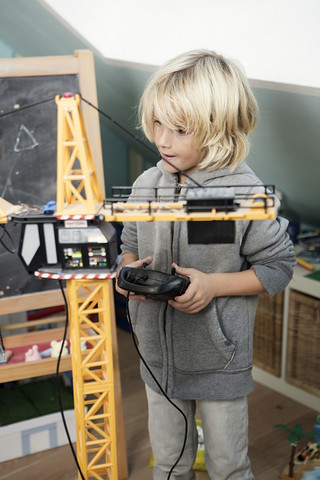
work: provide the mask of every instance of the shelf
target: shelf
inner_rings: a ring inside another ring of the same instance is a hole
[[[20,362],[16,363],[13,356],[11,360],[5,364],[0,364],[0,383],[9,382],[46,375],[55,374],[57,366],[57,358],[47,358],[36,361],[28,362]],[[63,336],[64,328],[55,328],[53,329],[49,329],[5,337],[5,342],[6,350],[11,350],[17,347],[25,347],[26,352],[31,345],[49,344],[53,340],[61,340]],[[71,370],[71,355],[66,356],[61,358],[59,369],[60,372],[69,371]]]
[[[260,366],[255,365],[253,368],[253,377],[256,382],[260,383],[313,409],[319,411],[320,400],[319,396],[313,394],[304,389],[289,383],[287,379],[287,366],[289,350],[288,349],[289,324],[290,306],[290,296],[292,292],[298,292],[309,297],[314,297],[316,301],[320,298],[320,282],[306,277],[309,272],[301,266],[297,265],[294,270],[293,278],[287,287],[284,292],[283,312],[282,323],[282,337],[281,360],[281,368],[280,377],[269,373],[265,369]]]
[[[298,265],[294,268],[294,274],[289,286],[290,289],[296,290],[302,293],[319,298],[320,298],[320,282],[306,277],[309,272],[304,268]]]

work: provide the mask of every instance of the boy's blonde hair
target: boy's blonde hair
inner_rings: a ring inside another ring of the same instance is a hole
[[[152,76],[141,98],[139,109],[140,122],[145,134],[150,141],[154,140],[154,123],[156,119],[173,130],[181,129],[187,133],[194,135],[197,149],[203,152],[203,157],[198,168],[210,171],[225,167],[234,167],[243,161],[247,154],[249,149],[248,135],[254,130],[258,120],[258,107],[245,75],[237,65],[212,51],[204,50],[195,50],[179,56],[168,62]]]

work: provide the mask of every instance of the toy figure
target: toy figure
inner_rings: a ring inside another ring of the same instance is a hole
[[[37,345],[33,345],[25,354],[25,361],[28,362],[39,360],[41,360],[41,358],[40,354],[38,350],[38,346]]]
[[[294,464],[297,465],[301,464],[301,463],[305,464],[315,456],[319,448],[317,442],[308,442],[306,446],[299,452],[295,459]]]
[[[51,353],[51,357],[53,358],[57,358],[59,355],[61,349],[62,341],[57,341],[53,340],[51,343],[52,350]],[[65,340],[64,343],[61,356],[63,357],[64,356],[68,355],[67,343]]]
[[[280,478],[284,480],[293,480],[297,477],[294,476],[294,462],[296,450],[298,444],[298,440],[308,437],[313,436],[313,432],[304,434],[302,431],[302,426],[297,423],[292,431],[286,425],[280,424],[276,424],[278,425],[274,425],[274,428],[281,428],[289,433],[288,440],[291,446],[291,453],[289,463],[289,471],[288,475],[280,475]]]

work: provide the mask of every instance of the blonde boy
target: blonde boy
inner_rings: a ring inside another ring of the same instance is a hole
[[[141,374],[146,384],[149,412],[149,434],[155,461],[153,470],[154,480],[165,480],[180,453],[184,438],[184,421],[181,414],[166,399],[163,392],[184,412],[188,421],[187,440],[183,455],[170,476],[172,480],[194,480],[193,466],[197,448],[197,431],[194,418],[197,405],[202,419],[206,450],[206,465],[211,480],[253,480],[247,452],[248,440],[247,394],[253,389],[252,370],[252,339],[258,296],[265,291],[271,296],[284,289],[290,280],[295,260],[292,244],[286,231],[287,221],[281,217],[275,220],[257,221],[240,220],[236,222],[234,242],[188,244],[187,222],[125,222],[122,237],[123,264],[139,267],[146,262],[151,268],[170,273],[173,265],[177,272],[189,277],[190,285],[184,294],[167,303],[154,301],[143,296],[130,294],[130,312],[141,353],[160,385],[160,389],[142,363]],[[245,76],[238,65],[211,51],[201,50],[186,53],[167,63],[152,76],[141,99],[139,112],[142,127],[148,139],[156,144],[162,158],[156,166],[144,172],[133,185],[133,200],[142,190],[149,196],[155,187],[165,188],[173,197],[178,193],[183,200],[188,189],[196,183],[202,186],[233,186],[237,192],[248,193],[262,183],[244,161],[249,149],[248,137],[258,122],[258,108]],[[208,222],[207,229],[214,229],[214,222]]]

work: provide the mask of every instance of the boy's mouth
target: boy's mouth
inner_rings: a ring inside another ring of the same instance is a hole
[[[161,154],[162,158],[164,158],[166,160],[171,161],[175,159],[177,157],[174,155],[170,155],[162,153]]]

